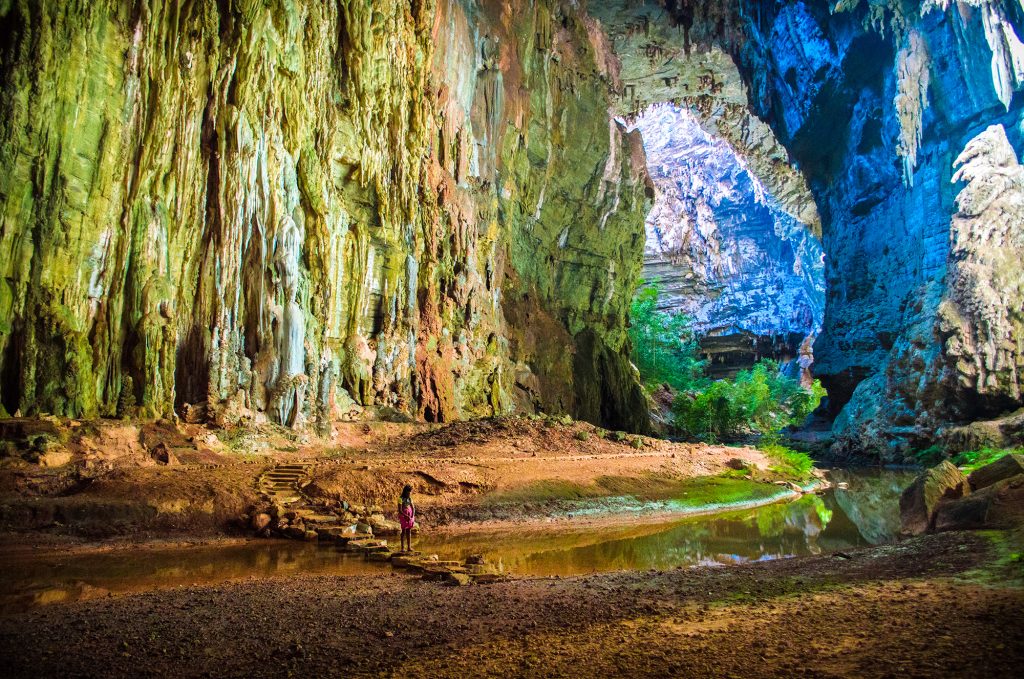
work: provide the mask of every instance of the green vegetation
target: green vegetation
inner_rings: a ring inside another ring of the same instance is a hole
[[[699,356],[699,347],[686,315],[657,310],[660,286],[655,282],[642,285],[632,302],[630,334],[633,350],[633,359],[640,372],[641,380],[649,392],[663,383],[678,392],[672,407],[676,427],[683,433],[698,439],[716,441],[751,434],[765,435],[772,439],[784,427],[801,423],[819,404],[826,392],[818,380],[807,390],[798,381],[780,374],[778,363],[768,360],[760,361],[749,370],[740,371],[735,378],[711,381],[704,376],[704,362]]]
[[[807,454],[796,451],[776,443],[766,443],[758,447],[774,462],[769,469],[785,476],[801,479],[809,478],[813,465],[813,461]]]
[[[700,387],[706,381],[704,377],[704,361],[699,358],[699,348],[694,334],[690,327],[690,318],[684,314],[659,311],[657,305],[661,290],[659,282],[644,283],[638,290],[631,304],[629,335],[632,342],[634,362],[640,372],[642,382],[649,391],[662,384],[667,384],[674,389],[681,391]]]
[[[777,485],[724,475],[679,479],[670,479],[652,475],[639,477],[621,476],[605,476],[586,484],[554,479],[536,481],[520,487],[506,489],[488,494],[483,502],[492,507],[507,504],[542,505],[564,501],[594,500],[603,498],[626,497],[642,501],[670,501],[675,507],[686,510],[707,510],[727,508],[734,505],[759,504],[772,500],[786,492]]]
[[[686,481],[681,487],[674,504],[686,509],[704,509],[719,508],[749,503],[762,502],[773,499],[782,492],[778,486],[771,484],[759,483],[745,479],[730,478],[722,476],[714,477],[699,477]]]
[[[996,461],[1008,454],[1024,454],[1024,447],[1012,448],[1004,448],[984,447],[977,450],[961,452],[951,457],[945,450],[942,445],[936,444],[915,452],[913,456],[917,464],[923,467],[932,467],[947,459],[967,473],[971,472],[979,468]]]
[[[931,467],[943,461],[946,457],[944,449],[941,445],[933,445],[916,452],[914,456],[916,463],[923,467]]]
[[[676,425],[684,432],[698,438],[714,440],[742,435],[746,433],[757,433],[773,436],[784,427],[801,423],[820,403],[826,391],[816,379],[810,390],[806,390],[795,380],[780,374],[778,363],[768,360],[762,360],[749,370],[740,371],[733,380],[724,379],[713,382],[705,389],[696,393],[688,392],[677,395],[673,407]]]
[[[952,462],[968,473],[986,465],[996,461],[1009,454],[1024,454],[1024,447],[1011,449],[1002,449],[986,447],[976,451],[968,451],[962,452],[953,457]]]

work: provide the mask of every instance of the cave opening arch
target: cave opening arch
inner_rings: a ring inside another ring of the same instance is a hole
[[[1018,3],[990,0],[969,3],[933,2],[914,4],[870,1],[835,3],[794,1],[777,3],[594,0],[588,10],[602,22],[621,65],[616,115],[629,119],[653,105],[671,103],[694,112],[704,130],[731,142],[783,205],[821,237],[826,263],[826,286],[822,330],[814,345],[815,373],[829,390],[833,456],[869,455],[890,461],[912,460],[914,451],[939,442],[951,449],[967,444],[963,424],[1004,414],[1021,405],[1020,300],[1015,292],[983,301],[963,287],[964,275],[987,290],[999,279],[1004,290],[1016,290],[994,263],[1019,254],[1019,227],[996,220],[1003,245],[994,247],[973,227],[979,216],[963,208],[975,195],[971,185],[1002,166],[996,202],[1012,215],[1019,200],[1015,176],[1023,150],[1024,13]],[[993,332],[977,313],[997,318]],[[983,272],[974,278],[964,272],[974,266]]]

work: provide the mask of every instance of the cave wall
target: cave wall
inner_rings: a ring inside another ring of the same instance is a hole
[[[869,453],[894,461],[937,441],[956,424],[999,415],[1022,405],[1020,385],[1024,367],[1024,299],[1020,262],[1024,260],[1024,226],[1018,164],[1024,110],[1018,93],[1023,83],[1020,3],[976,0],[969,2],[903,2],[787,3],[751,19],[749,39],[737,53],[750,80],[754,110],[771,123],[812,186],[822,218],[826,257],[827,297],[823,330],[814,346],[815,370],[829,389],[835,421],[836,455]]]
[[[634,123],[643,135],[649,173],[659,193],[647,218],[644,278],[661,282],[660,308],[687,313],[698,336],[741,334],[769,337],[795,334],[802,339],[820,328],[824,304],[824,266],[820,241],[809,228],[785,212],[730,144],[705,132],[694,115],[673,105],[662,105],[646,110]]]
[[[1017,185],[1022,139],[1024,68],[1024,5],[1018,0],[780,0],[771,3],[746,0],[654,0],[590,0],[590,11],[601,19],[622,62],[618,112],[626,117],[663,101],[690,108],[707,131],[729,141],[776,197],[782,209],[820,233],[825,254],[826,293],[822,331],[814,345],[815,373],[828,386],[836,455],[866,455],[896,462],[935,442],[947,442],[957,425],[1021,408],[1024,357],[1021,205],[1024,198]]]
[[[644,399],[628,361],[627,310],[641,266],[644,216],[651,198],[640,139],[609,118],[615,65],[601,30],[571,2],[284,0],[222,3],[163,0],[72,2],[45,0],[0,6],[0,161],[6,171],[0,175],[0,370],[4,411],[68,416],[185,414],[225,423],[252,420],[328,429],[331,419],[387,409],[435,422],[525,410],[564,412],[617,428],[645,430]]]

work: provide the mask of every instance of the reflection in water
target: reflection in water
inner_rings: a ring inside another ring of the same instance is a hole
[[[898,499],[903,489],[910,485],[915,475],[913,471],[849,470],[833,470],[829,476],[837,486],[834,492],[835,502],[857,527],[864,538],[872,544],[880,544],[890,540],[898,533],[900,526]]]
[[[899,528],[898,497],[913,475],[899,472],[835,471],[832,479],[848,486],[820,496],[808,495],[794,501],[727,513],[691,517],[675,522],[547,531],[542,528],[487,534],[476,532],[424,535],[417,542],[417,549],[444,558],[459,558],[482,552],[506,571],[521,575],[569,575],[602,571],[738,563],[820,553],[892,540]],[[280,541],[220,547],[142,550],[88,555],[4,558],[5,577],[0,582],[0,602],[7,610],[122,593],[247,578],[304,574],[349,575],[381,573],[384,566],[316,544]]]

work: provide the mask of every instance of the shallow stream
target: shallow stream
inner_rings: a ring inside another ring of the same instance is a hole
[[[899,527],[898,497],[913,476],[912,471],[836,470],[829,475],[836,489],[756,508],[644,523],[644,516],[631,516],[618,524],[573,528],[562,521],[556,531],[536,524],[527,529],[485,533],[478,530],[420,535],[413,547],[425,554],[436,554],[444,560],[482,553],[506,572],[526,576],[572,575],[613,570],[637,570],[740,563],[828,552],[887,542],[895,537]],[[390,567],[313,543],[282,541],[255,541],[236,545],[186,548],[126,550],[107,553],[3,557],[4,578],[0,579],[0,605],[9,610],[116,594],[243,579],[304,574],[341,575],[387,574]]]

